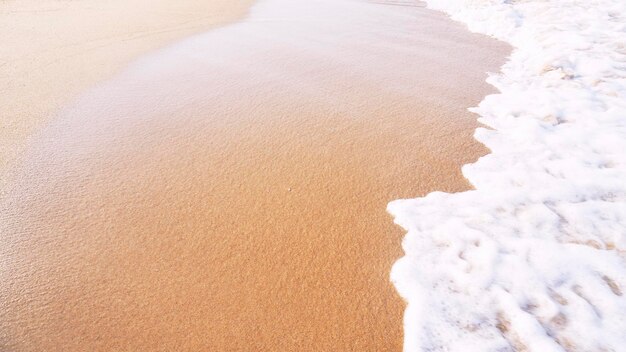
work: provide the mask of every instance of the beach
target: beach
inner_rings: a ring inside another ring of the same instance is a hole
[[[229,1],[219,0],[205,1],[191,0],[173,1],[123,0],[99,1],[89,0],[73,1],[51,0],[10,0],[0,2],[0,30],[2,34],[2,44],[0,48],[0,158],[0,175],[5,176],[7,169],[26,147],[28,137],[46,122],[65,103],[75,97],[82,91],[109,77],[142,54],[159,48],[178,39],[242,18],[253,1],[239,0]],[[6,181],[6,177],[0,177],[0,184]]]
[[[196,12],[192,25],[172,24],[173,30],[130,48],[118,47],[122,55],[76,66],[71,57],[54,64],[76,71],[52,78],[55,94],[49,88],[13,90],[8,119],[16,123],[8,131],[6,161],[13,150],[11,173],[0,200],[0,281],[0,346],[17,351],[62,350],[66,351],[209,350],[242,351],[402,351],[404,303],[388,278],[392,265],[402,254],[402,231],[384,209],[391,200],[425,195],[434,191],[457,192],[471,189],[460,168],[488,152],[473,136],[477,117],[467,110],[495,90],[485,82],[488,72],[498,71],[510,47],[486,36],[469,33],[465,27],[417,2],[305,1],[266,0],[246,6],[223,7],[223,14],[206,21]],[[82,55],[91,49],[90,41],[71,46]],[[143,38],[141,29],[129,29],[132,38]],[[185,34],[199,33],[162,47]],[[198,33],[201,29],[227,23],[210,31]]]
[[[511,45],[513,50],[499,71],[486,80],[499,91],[485,97],[472,111],[478,115],[481,125],[473,136],[488,148],[488,154],[462,167],[462,173],[474,189],[456,193],[434,192],[424,197],[394,200],[387,207],[395,222],[407,231],[403,241],[404,256],[394,264],[390,277],[401,296],[408,302],[405,317],[405,351],[451,351],[466,352],[527,351],[532,352],[595,351],[621,351],[626,345],[626,301],[623,296],[626,285],[626,112],[626,47],[626,1],[604,0],[591,3],[583,0],[476,1],[468,0],[449,1],[427,0],[429,8],[445,12],[473,32],[491,36]]]

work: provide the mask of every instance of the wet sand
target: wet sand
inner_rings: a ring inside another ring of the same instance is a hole
[[[388,279],[392,263],[401,256],[401,231],[384,211],[388,200],[419,196],[435,190],[458,191],[469,188],[458,168],[486,152],[472,137],[476,117],[465,110],[493,90],[484,82],[485,72],[497,70],[508,50],[503,44],[467,32],[464,28],[414,2],[371,3],[271,0],[255,5],[249,19],[187,40],[138,61],[116,77],[83,94],[34,139],[0,203],[0,282],[0,346],[11,351],[61,350],[66,351],[210,350],[231,351],[400,351],[402,347],[402,314],[404,306]]]
[[[184,37],[242,18],[254,0],[85,0],[75,1],[53,0],[2,0],[0,4],[0,128],[0,186],[4,183],[7,169],[25,148],[29,136],[40,128],[63,104],[94,84],[108,78],[141,55]]]

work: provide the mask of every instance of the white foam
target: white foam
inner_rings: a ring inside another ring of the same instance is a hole
[[[405,254],[392,269],[392,279],[401,295],[410,302],[405,313],[405,351],[626,351],[626,0],[508,0],[429,0],[428,6],[447,12],[454,19],[466,23],[472,31],[488,34],[510,43],[515,49],[500,73],[487,80],[502,92],[486,97],[475,111],[487,128],[478,129],[474,137],[491,149],[491,153],[462,170],[476,190],[455,194],[433,193],[423,198],[390,202],[388,207],[396,222],[408,231],[403,243]]]

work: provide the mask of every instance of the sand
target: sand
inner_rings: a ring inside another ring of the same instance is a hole
[[[459,191],[469,188],[459,169],[486,152],[472,137],[476,117],[465,110],[493,90],[484,82],[485,72],[497,70],[508,50],[503,44],[468,32],[445,17],[413,3],[346,5],[336,10],[337,1],[311,1],[295,6],[294,1],[270,0],[254,8],[249,19],[190,39],[139,60],[115,77],[84,93],[32,139],[0,204],[0,282],[0,347],[17,351],[61,350],[66,351],[209,350],[232,351],[401,351],[403,303],[388,280],[392,263],[401,256],[401,231],[384,211],[389,200],[423,195],[434,190]]]
[[[60,0],[0,0],[0,125],[0,186],[7,167],[23,150],[28,137],[42,125],[64,103],[88,87],[112,75],[138,56],[161,47],[177,39],[238,19],[245,15],[253,0],[109,0],[105,1],[93,0],[68,1]]]

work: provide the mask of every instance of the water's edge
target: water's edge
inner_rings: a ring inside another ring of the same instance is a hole
[[[618,1],[506,1],[428,1],[429,7],[446,12],[454,19],[468,25],[470,30],[492,36],[511,44],[515,50],[499,74],[487,79],[501,93],[488,96],[473,111],[480,115],[479,121],[489,127],[476,129],[475,138],[491,149],[491,154],[463,167],[463,173],[476,190],[453,194],[437,192],[423,198],[392,201],[387,207],[396,223],[408,231],[403,241],[405,256],[396,262],[391,274],[395,286],[408,303],[405,313],[405,351],[509,351],[618,350],[626,345],[626,301],[622,297],[626,281],[626,183],[626,76],[624,72],[626,32],[626,4]]]

